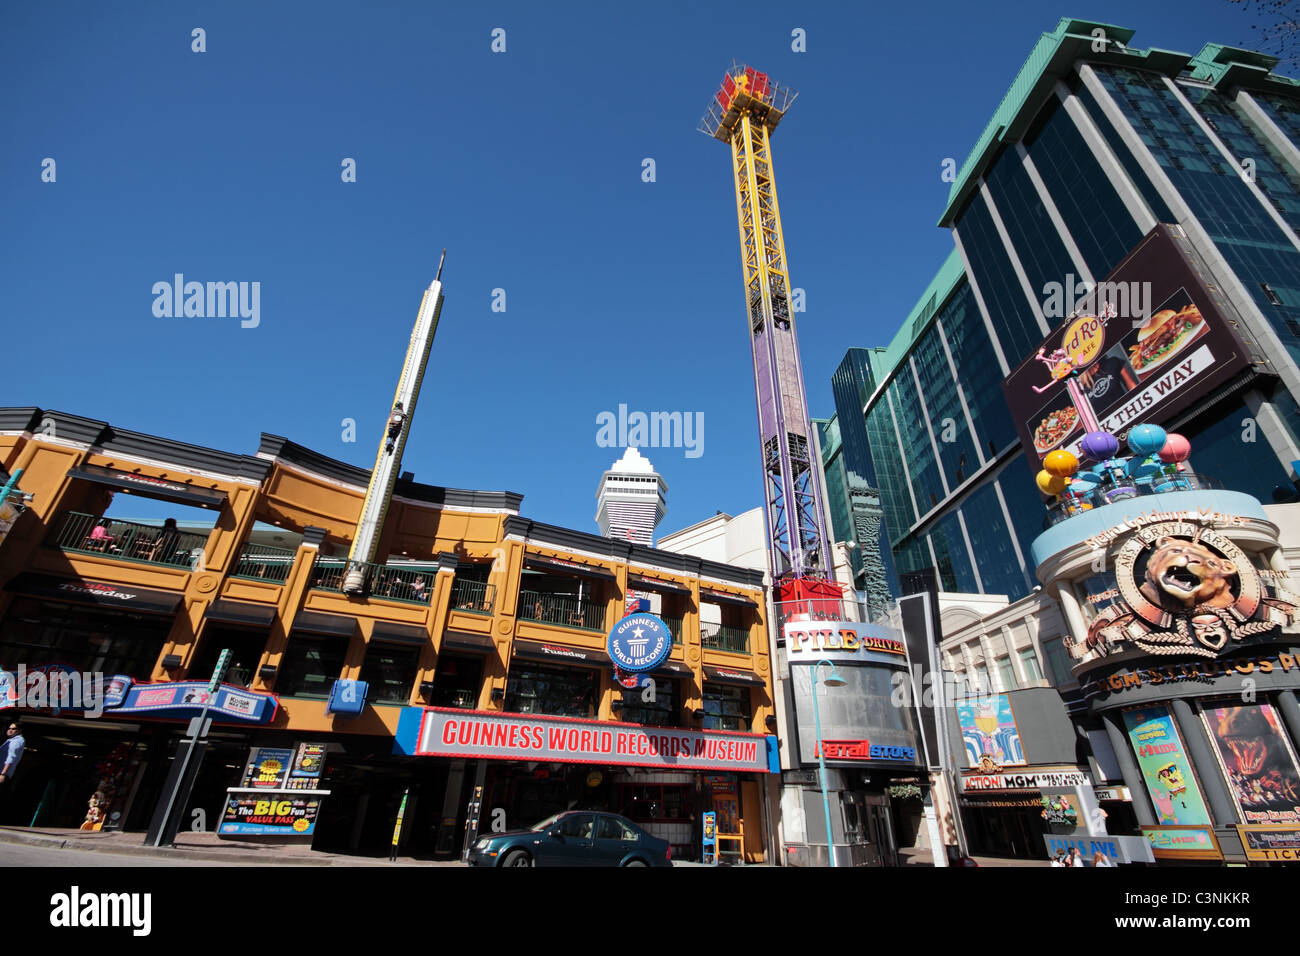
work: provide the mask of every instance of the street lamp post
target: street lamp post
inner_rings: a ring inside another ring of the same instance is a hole
[[[823,664],[830,666],[832,672],[825,680],[826,687],[841,687],[847,683],[838,673],[833,663],[828,660],[820,660],[813,666],[812,677],[812,694],[814,710],[820,784],[823,798],[828,854],[831,868],[837,866],[833,845],[833,835],[830,811],[824,751],[820,721],[817,687],[820,669]]]

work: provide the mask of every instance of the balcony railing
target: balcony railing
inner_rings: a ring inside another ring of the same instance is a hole
[[[593,631],[603,631],[606,608],[605,603],[582,601],[572,598],[521,590],[517,612],[520,619],[555,624],[560,626]]]
[[[683,618],[679,616],[675,617],[664,615],[660,615],[661,620],[665,623],[672,637],[672,644],[677,645],[682,644],[682,636]]]
[[[702,634],[702,643],[703,647],[744,654],[749,652],[749,629],[740,627],[721,625],[716,629]]]
[[[250,543],[244,547],[232,573],[233,577],[282,583],[286,581],[293,563],[295,552],[291,550],[253,544]]]
[[[1135,498],[1178,491],[1223,489],[1222,483],[1212,478],[1189,472],[1170,474],[1161,473],[1136,479],[1106,477],[1098,484],[1083,492],[1065,495],[1048,506],[1043,525],[1044,529],[1048,528],[1078,514],[1112,503]]]
[[[358,563],[354,566],[362,571],[363,593],[371,597],[407,603],[428,605],[432,593],[436,569],[413,568],[374,563]],[[314,589],[341,593],[348,567],[348,561],[320,561],[314,566],[310,587]]]
[[[67,512],[58,531],[47,543],[66,552],[104,556],[118,560],[192,569],[203,554],[208,535],[166,529],[161,526],[102,518],[85,513]]]
[[[494,609],[495,587],[489,583],[472,580],[456,580],[452,597],[452,608],[477,614],[492,615]]]

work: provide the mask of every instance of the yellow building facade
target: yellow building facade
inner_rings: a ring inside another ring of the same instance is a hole
[[[763,782],[775,719],[761,574],[521,518],[519,494],[450,489],[399,479],[377,553],[388,559],[368,569],[368,594],[358,597],[341,593],[342,572],[370,473],[266,433],[256,455],[233,454],[117,428],[101,421],[29,407],[0,409],[0,462],[33,498],[0,547],[0,666],[10,674],[10,711],[23,717],[30,751],[3,823],[75,827],[92,795],[99,795],[104,826],[144,830],[162,792],[168,763],[223,649],[233,652],[214,726],[184,824],[217,830],[231,789],[251,784],[257,754],[322,754],[325,770],[309,783],[314,793],[328,791],[309,830],[317,850],[387,853],[402,796],[406,797],[400,845],[413,855],[456,856],[475,831],[525,826],[568,807],[622,811],[674,845],[675,855],[694,855],[701,813],[717,812],[719,831],[751,862],[764,859],[768,824]],[[494,727],[534,722],[625,732],[632,753],[458,745],[424,741],[415,728],[455,713],[473,714],[489,740]],[[653,611],[673,633],[672,653],[647,687],[620,687],[606,651],[606,636],[631,606]],[[109,680],[99,708],[36,706],[31,675],[46,670]],[[130,519],[141,499],[168,502],[208,520],[170,522]],[[366,703],[356,714],[342,712],[328,699],[350,680],[368,684]],[[701,604],[717,604],[719,625],[700,626]]]

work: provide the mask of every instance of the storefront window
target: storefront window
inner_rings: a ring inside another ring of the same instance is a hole
[[[654,680],[654,695],[649,694],[650,688],[624,689],[623,694],[624,705],[619,719],[627,722],[655,726],[680,727],[680,704],[676,680],[659,678]]]
[[[332,684],[341,675],[348,644],[346,640],[312,638],[293,636],[290,640],[281,661],[275,689],[280,695],[319,698],[328,697]]]
[[[402,647],[372,642],[367,648],[360,679],[369,684],[368,699],[375,703],[404,704],[408,702],[418,669],[418,649],[411,647]]]
[[[510,672],[506,690],[505,710],[509,712],[532,713],[581,718],[596,717],[597,671],[582,669],[563,669],[534,665],[516,666]]]
[[[750,718],[749,709],[748,691],[743,689],[706,684],[704,689],[703,704],[704,716],[702,725],[704,729],[712,730],[747,731]]]
[[[482,661],[474,657],[443,654],[439,659],[434,679],[433,706],[471,708],[476,704],[481,683]]]
[[[65,664],[80,671],[127,675],[137,680],[149,681],[172,623],[171,616],[153,616],[41,601],[20,597],[15,599],[0,628],[0,665],[10,669],[21,662],[30,666],[52,663]]]

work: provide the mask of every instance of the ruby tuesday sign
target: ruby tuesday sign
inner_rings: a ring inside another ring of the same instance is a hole
[[[690,731],[548,717],[533,717],[423,708],[414,748],[402,748],[417,755],[662,767],[727,772],[769,772],[768,745],[765,737],[752,734]],[[399,727],[399,738],[406,736]]]

